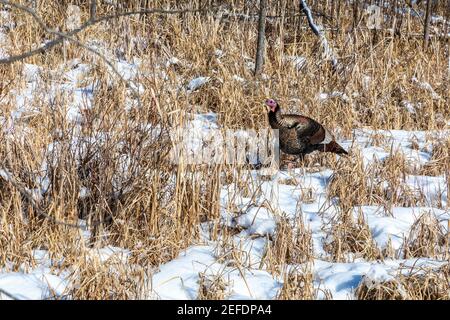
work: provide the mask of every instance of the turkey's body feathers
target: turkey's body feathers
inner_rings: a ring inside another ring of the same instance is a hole
[[[336,143],[333,135],[319,123],[313,119],[308,117],[294,114],[288,114],[282,115],[279,109],[275,112],[269,112],[269,121],[271,128],[279,130],[279,136],[280,148],[284,153],[302,155],[310,153],[317,150],[323,152],[331,152],[339,154],[348,154],[340,145]]]

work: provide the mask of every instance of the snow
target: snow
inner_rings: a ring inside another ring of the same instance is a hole
[[[130,255],[130,251],[122,248],[110,246],[105,246],[107,247],[97,248],[91,249],[89,253],[91,258],[98,258],[101,262],[105,262],[111,259],[115,259],[124,262],[122,263],[126,263],[128,258]]]
[[[401,101],[401,104],[409,113],[414,114],[415,114],[417,110],[421,108],[421,103],[413,103],[409,101],[405,100]]]
[[[1,10],[0,13],[0,31],[3,29],[10,30],[15,28],[16,26],[15,22],[13,20],[10,12],[5,10]]]
[[[283,279],[270,273],[264,266],[263,260],[269,239],[276,235],[278,222],[285,218],[292,222],[300,217],[312,234],[314,257],[312,272],[319,299],[326,298],[328,293],[335,299],[354,299],[354,290],[362,281],[374,283],[390,279],[405,266],[439,266],[443,261],[424,258],[404,260],[364,261],[357,259],[344,263],[333,263],[328,261],[329,255],[324,248],[326,237],[326,227],[337,212],[333,200],[327,198],[327,189],[334,171],[328,168],[322,168],[311,173],[301,167],[290,171],[278,171],[268,181],[257,171],[247,171],[254,182],[248,186],[253,197],[243,196],[235,185],[223,185],[221,193],[221,222],[223,226],[238,228],[240,232],[232,237],[232,247],[242,253],[241,257],[230,257],[220,240],[211,240],[207,232],[203,232],[201,242],[188,248],[176,258],[160,266],[151,277],[150,299],[197,299],[201,273],[209,277],[221,277],[226,285],[226,299],[275,299],[283,284]],[[389,210],[379,206],[360,205],[352,210],[356,218],[361,212],[377,246],[382,250],[389,245],[399,254],[405,238],[416,220],[425,212],[433,214],[447,233],[450,216],[448,210],[436,208],[447,208],[447,184],[444,176],[435,177],[415,175],[406,175],[403,183],[414,192],[418,192],[426,198],[427,207],[393,207]],[[418,131],[354,129],[354,139],[339,141],[344,147],[360,151],[366,167],[390,157],[390,150],[397,150],[404,153],[407,162],[419,165],[426,164],[430,159],[429,137],[443,138],[450,134],[446,131],[426,132]],[[69,282],[66,274],[52,272],[45,250],[36,253],[39,258],[38,267],[30,271],[13,272],[6,270],[0,271],[0,289],[19,299],[45,299],[64,295]],[[194,152],[198,151],[206,132],[219,129],[216,113],[191,114],[187,129],[197,133],[185,141]],[[108,246],[89,250],[89,256],[98,259],[103,263],[112,258],[127,264],[130,252],[122,248]],[[66,77],[76,83],[77,73],[87,73],[88,67],[78,62],[72,62],[72,67]],[[38,68],[26,67],[31,78],[38,82]],[[373,146],[373,134],[383,136],[384,143],[380,146]],[[302,200],[301,193],[310,189],[312,196],[308,201]],[[203,77],[195,80],[191,88],[206,82]],[[83,187],[79,190],[81,197],[88,195],[90,191]],[[413,139],[419,146],[420,151],[410,148]],[[9,177],[3,169],[0,174],[5,180]],[[233,207],[238,207],[239,213],[228,211]],[[82,99],[75,92],[76,101]],[[122,70],[127,70],[127,63]]]
[[[242,77],[235,75],[233,75],[232,79],[236,81],[237,82],[241,83],[245,83],[246,82],[245,79],[242,78]]]
[[[443,207],[447,207],[448,191],[446,178],[443,176],[431,177],[433,176],[416,176],[410,175],[406,177],[406,183],[412,192],[418,194],[423,195],[429,205],[434,205],[432,204],[440,205]]]
[[[367,285],[370,281],[371,286],[372,285],[377,283],[381,283],[393,280],[394,278],[386,269],[379,265],[372,265],[368,271],[366,272],[364,281]]]
[[[229,299],[273,299],[281,285],[268,272],[259,270],[242,270],[243,273],[235,268],[227,267],[217,262],[213,247],[207,246],[193,246],[188,249],[177,258],[161,266],[159,272],[152,277],[152,289],[157,299],[196,299],[199,287],[199,273],[202,272],[212,276],[220,274],[230,286],[229,291]]]
[[[45,272],[39,272],[26,273],[28,274],[16,272],[0,274],[0,299],[10,299],[12,298],[1,292],[4,291],[13,296],[13,299],[25,300],[38,300],[51,298],[55,296],[57,297],[63,294],[65,287],[65,282],[56,276]]]
[[[174,259],[159,266],[150,278],[150,299],[197,299],[201,273],[211,278],[220,277],[226,282],[226,299],[275,299],[283,285],[283,278],[268,271],[264,260],[268,245],[276,235],[279,223],[286,220],[292,224],[300,218],[312,235],[314,259],[311,267],[319,299],[325,298],[328,291],[333,299],[354,299],[354,290],[362,281],[374,283],[390,280],[401,270],[425,266],[436,267],[444,262],[427,258],[368,261],[357,258],[344,263],[330,262],[330,255],[324,247],[330,222],[336,216],[338,199],[329,199],[328,188],[334,171],[326,167],[315,166],[316,171],[305,168],[276,172],[269,176],[257,171],[247,171],[239,173],[250,180],[248,194],[243,194],[235,184],[221,186],[220,199],[220,218],[216,223],[236,229],[237,233],[229,239],[212,239],[207,231],[208,224],[201,225],[201,239],[182,252]],[[406,238],[414,223],[425,213],[433,215],[447,233],[450,219],[448,208],[448,177],[406,174],[401,185],[412,194],[419,194],[425,201],[424,206],[387,208],[362,203],[353,208],[354,217],[362,215],[377,246],[381,249],[391,246],[399,257]],[[416,169],[432,160],[432,140],[449,138],[450,130],[433,131],[377,130],[361,128],[353,131],[352,139],[338,141],[347,149],[360,156],[366,169],[383,162],[395,152],[402,153],[408,165]],[[0,298],[9,299],[5,292],[18,299],[39,299],[64,298],[70,283],[68,270],[57,268],[46,250],[34,250],[34,256],[36,267],[12,271],[8,268],[0,269]],[[48,72],[54,75],[62,75],[44,98],[51,99],[59,92],[67,95],[68,105],[65,111],[67,119],[76,123],[83,121],[83,109],[92,108],[96,85],[93,81],[81,86],[81,80],[89,79],[91,67],[77,58]],[[9,118],[2,119],[6,132],[15,130],[14,121],[40,110],[33,102],[41,96],[42,67],[24,63],[22,74],[26,82],[23,89],[14,89],[10,93],[16,105]],[[189,121],[184,129],[192,133],[184,137],[183,144],[193,155],[204,149],[204,139],[219,136],[220,127],[215,113],[188,114]],[[110,246],[88,249],[88,257],[104,263],[113,259],[129,265],[131,250]],[[125,80],[136,81],[142,71],[142,61],[114,59],[114,65]],[[210,76],[201,76],[190,80],[185,88],[189,94],[212,81]],[[350,98],[343,92],[318,93],[317,99],[322,102],[335,97],[349,103]],[[164,78],[163,68],[186,63],[175,57],[171,57],[157,69],[155,74]],[[49,186],[47,175],[38,177],[39,188],[30,191],[38,198]],[[413,78],[415,84],[428,92],[433,99],[440,98],[429,84]],[[306,61],[302,56],[287,56],[287,60],[297,69],[301,69]],[[420,106],[405,100],[402,104],[408,112],[414,113]],[[90,190],[82,185],[78,193],[81,198],[90,195]],[[58,144],[54,143],[47,146],[47,152],[58,153]],[[0,168],[0,178],[10,180],[9,171]],[[82,149],[85,145],[84,136],[72,144]],[[247,81],[236,74],[232,80],[241,83]],[[374,143],[374,135],[383,137],[383,143]],[[225,56],[218,48],[213,54],[218,58]],[[255,65],[248,58],[245,63],[251,70]],[[248,132],[236,131],[234,135],[244,137]],[[80,233],[85,240],[90,236],[87,230]],[[364,78],[365,86],[370,86],[371,78]],[[123,172],[127,167],[127,159],[123,159]],[[312,195],[306,199],[301,195],[305,192]],[[412,148],[412,140],[417,144],[418,148]],[[45,173],[46,162],[41,165]],[[143,89],[137,84],[133,84],[139,90]],[[221,139],[210,142],[223,143]],[[98,139],[108,138],[99,134]],[[230,251],[240,253],[231,256]],[[132,99],[128,106],[134,105]]]
[[[128,61],[119,60],[117,61],[115,66],[120,75],[127,81],[132,80],[133,80],[137,77],[139,69],[140,64],[140,60],[139,59],[135,59],[135,61],[131,63],[127,62]]]
[[[442,140],[450,135],[450,130],[432,131],[417,131],[395,130],[374,130],[365,128],[363,129],[355,129],[353,133],[357,144],[355,148],[360,150],[364,159],[364,163],[366,167],[373,163],[374,159],[383,160],[387,158],[391,153],[399,152],[405,156],[408,165],[412,166],[423,165],[427,163],[431,160],[431,140]],[[383,146],[373,146],[370,138],[376,135],[382,136],[385,141]],[[342,144],[345,147],[350,147],[351,141],[343,141]],[[418,145],[418,150],[411,147],[414,140]]]
[[[207,83],[209,80],[210,82],[210,77],[198,77],[193,79],[188,83],[187,88],[188,92],[192,92],[196,90],[200,87]]]
[[[233,237],[232,246],[244,255],[237,259],[225,254],[220,240],[211,240],[206,231],[201,242],[188,248],[176,258],[160,266],[152,276],[149,297],[155,299],[197,299],[201,273],[211,278],[221,277],[226,285],[226,299],[275,299],[283,284],[283,279],[265,270],[263,261],[268,239],[276,234],[277,224],[282,217],[293,221],[300,216],[312,234],[314,255],[312,266],[314,285],[318,290],[318,299],[325,299],[328,293],[335,299],[354,299],[354,291],[361,281],[372,284],[390,279],[405,266],[440,266],[441,261],[423,258],[405,260],[363,261],[359,259],[345,263],[334,263],[327,261],[329,255],[323,247],[326,236],[324,228],[336,212],[333,202],[327,199],[327,190],[333,171],[325,168],[316,172],[306,172],[304,168],[298,168],[289,172],[280,171],[267,181],[262,181],[257,171],[248,172],[257,183],[249,185],[250,193],[256,192],[256,198],[243,197],[239,190],[231,185],[222,187],[221,198],[221,220],[224,226],[238,227],[241,231]],[[405,184],[412,189],[421,191],[429,203],[430,207],[393,207],[388,213],[383,207],[362,205],[354,208],[354,217],[362,213],[377,246],[382,249],[389,245],[396,251],[401,250],[405,238],[414,222],[425,212],[432,213],[445,229],[450,218],[449,212],[435,207],[438,200],[446,207],[446,181],[444,177],[412,176],[405,176]],[[45,262],[37,269],[30,272],[0,272],[0,288],[18,299],[41,299],[54,298],[54,294],[63,296],[68,283],[64,274],[54,275]],[[410,132],[398,130],[383,131],[377,130],[376,134],[382,134],[388,142],[406,153],[411,153],[409,140],[413,137],[418,140],[419,145],[426,146],[425,137],[430,134],[441,135],[442,132]],[[355,130],[357,147],[361,149],[367,165],[390,156],[382,147],[375,147],[370,144],[370,137],[375,131],[365,130]],[[117,247],[91,248],[91,255],[103,262],[114,257],[126,264],[130,252]],[[191,129],[200,131],[217,129],[217,118],[214,113],[193,115],[189,124]],[[418,154],[407,159],[412,162],[426,163],[430,157]],[[301,190],[312,190],[313,197],[308,201],[301,201]],[[228,211],[232,201],[240,210],[239,214]],[[189,142],[197,147],[200,140]],[[351,141],[341,141],[345,145],[350,146]]]
[[[225,55],[224,51],[219,49],[217,49],[214,51],[214,55],[218,58],[217,59],[223,58]]]
[[[176,57],[172,57],[168,59],[166,63],[166,68],[167,68],[174,65],[179,65],[183,63]]]
[[[354,299],[354,291],[362,280],[369,281],[373,283],[391,279],[397,272],[410,273],[412,267],[419,269],[425,267],[435,268],[443,265],[446,263],[430,259],[418,258],[420,259],[396,260],[386,260],[382,262],[364,262],[342,263],[331,263],[323,261],[314,261],[315,269],[315,284],[322,289],[319,293],[318,299],[326,298],[323,290],[329,290],[331,292],[333,299],[340,300]]]
[[[391,211],[387,213],[384,208],[377,206],[361,206],[354,208],[354,216],[357,217],[358,212],[362,212],[371,232],[373,238],[379,248],[386,249],[389,242],[393,249],[397,250],[401,248],[404,240],[408,235],[413,224],[423,213],[432,213],[442,224],[444,231],[447,227],[446,221],[450,220],[450,213],[445,211],[430,207],[393,207]]]
[[[63,272],[59,276],[54,274],[51,267],[52,262],[45,250],[34,250],[33,254],[33,258],[38,266],[30,270],[21,269],[15,272],[3,269],[0,269],[0,300],[5,299],[32,300],[62,298],[66,291],[69,283],[65,278],[68,274]]]
[[[40,76],[41,70],[41,68],[35,65],[31,64],[24,64],[24,65],[22,73],[24,77],[27,82],[33,82],[38,80]]]
[[[228,292],[227,299],[275,298],[283,280],[269,273],[264,269],[262,261],[269,237],[276,235],[278,223],[282,217],[293,221],[300,216],[303,220],[307,229],[311,231],[315,259],[312,264],[314,285],[318,290],[318,298],[323,299],[327,297],[326,291],[335,299],[354,299],[354,291],[361,281],[374,284],[392,279],[399,272],[410,272],[412,268],[437,267],[446,262],[427,258],[386,260],[382,261],[364,261],[360,258],[344,263],[333,263],[328,261],[329,255],[324,248],[326,236],[324,229],[336,213],[333,201],[327,199],[327,190],[333,171],[325,168],[316,172],[306,172],[304,168],[298,168],[288,172],[279,170],[270,180],[263,180],[257,171],[247,172],[255,182],[248,185],[249,193],[257,196],[243,196],[234,184],[223,186],[221,194],[221,225],[237,228],[241,231],[233,237],[236,248],[244,251],[248,257],[239,263],[246,266],[244,273],[238,273],[219,261],[215,255],[214,247],[220,247],[220,240],[212,241],[205,232],[203,241],[209,246],[192,246],[177,258],[160,267],[160,271],[153,276],[154,289],[160,299],[195,299],[198,291],[198,273],[205,273],[215,275],[220,274],[227,284]],[[447,208],[447,191],[445,176],[436,177],[412,175],[406,175],[404,182],[405,186],[422,194],[427,202],[428,207],[393,207],[388,210],[381,206],[362,205],[354,208],[353,212],[356,219],[361,212],[377,246],[381,249],[386,249],[389,245],[400,257],[403,244],[413,225],[425,212],[434,215],[446,233],[448,231],[449,211],[435,207]],[[360,150],[366,166],[370,166],[389,157],[392,149],[404,153],[406,161],[419,166],[427,163],[431,159],[429,137],[447,138],[450,134],[446,131],[416,131],[356,129],[354,133],[354,141],[349,140],[339,141],[346,147]],[[207,128],[205,117],[196,116],[192,123],[196,129]],[[382,135],[384,140],[383,146],[374,146],[372,139],[373,134]],[[312,190],[313,197],[307,201],[301,201],[301,190]],[[418,144],[421,152],[410,147],[412,139]],[[215,123],[215,117],[208,116],[208,121]],[[239,212],[232,212],[227,209],[236,207]]]
[[[275,231],[276,225],[273,217],[266,208],[251,208],[246,214],[236,218],[236,224],[248,230],[249,234],[268,235],[273,235]]]
[[[0,59],[6,58],[9,56],[6,49],[8,46],[8,37],[2,31],[0,27]]]
[[[424,90],[428,91],[432,98],[432,99],[437,100],[439,100],[441,97],[435,92],[433,88],[429,83],[424,81],[420,81],[415,77],[414,76],[411,80],[416,86]]]

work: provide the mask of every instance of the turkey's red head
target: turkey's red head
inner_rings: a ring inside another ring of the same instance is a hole
[[[270,110],[270,111],[275,112],[276,112],[279,107],[277,102],[273,99],[267,99],[265,102],[266,106],[268,106]]]

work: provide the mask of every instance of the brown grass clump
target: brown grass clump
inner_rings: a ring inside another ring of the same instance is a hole
[[[328,193],[330,197],[336,197],[340,199],[340,205],[344,211],[348,211],[356,204],[370,204],[379,201],[377,195],[381,192],[379,184],[371,184],[370,173],[364,170],[362,159],[353,159],[347,163],[342,162],[336,166],[336,170],[331,179],[328,189]]]
[[[316,298],[317,293],[313,285],[313,275],[311,271],[306,267],[303,268],[299,267],[283,273],[283,286],[278,295],[277,299],[282,300],[311,300]]]
[[[249,256],[247,252],[237,245],[232,240],[232,233],[227,233],[225,237],[222,237],[218,244],[216,248],[216,253],[217,261],[223,264],[228,267],[234,267],[240,269],[247,267],[252,263]]]
[[[297,219],[295,224],[293,227],[287,218],[282,218],[277,224],[276,233],[273,240],[268,245],[265,260],[269,270],[276,273],[280,272],[282,267],[286,264],[301,264],[311,262],[313,258],[313,248],[311,231],[307,229],[301,218]]]
[[[73,280],[67,294],[69,298],[84,300],[90,299],[113,300],[118,300],[141,299],[146,298],[150,289],[147,285],[146,280],[148,276],[143,268],[139,268],[135,266],[131,267],[124,264],[116,257],[112,257],[102,263],[96,256],[92,257],[88,255],[85,262],[79,264],[71,276]]]
[[[227,287],[226,283],[221,276],[208,276],[203,273],[199,273],[199,290],[197,299],[202,300],[225,300],[228,294],[226,291]]]
[[[450,275],[449,270],[449,265],[447,264],[437,270],[425,270],[424,272],[407,274],[398,274],[394,280],[378,283],[374,283],[370,281],[366,281],[364,277],[357,289],[355,293],[357,299],[364,300],[450,300],[450,285],[448,280]]]
[[[429,257],[441,259],[445,257],[447,251],[448,255],[448,235],[444,234],[444,230],[434,214],[430,213],[423,213],[416,221],[411,228],[408,236],[404,242],[404,254],[405,258],[422,257]]]
[[[391,151],[391,155],[389,156],[383,161],[381,163],[377,162],[374,165],[375,174],[380,177],[380,181],[384,183],[385,185],[383,189],[382,198],[384,203],[388,204],[388,207],[393,206],[404,206],[404,207],[425,205],[426,201],[422,194],[413,192],[405,183],[406,176],[410,174],[414,174],[416,170],[413,166],[409,164],[402,152],[398,151]]]
[[[424,175],[435,176],[439,176],[448,173],[450,169],[450,137],[442,141],[437,141],[432,143],[432,155],[430,161],[424,165],[422,167],[419,174]]]
[[[343,262],[348,262],[348,254],[352,255],[353,259],[362,257],[368,260],[375,260],[381,258],[381,252],[373,239],[369,228],[361,213],[355,222],[350,213],[341,213],[336,222],[332,223],[331,230],[329,237],[332,239],[324,245],[325,250],[331,255],[332,261]]]
[[[328,190],[329,197],[338,197],[340,205],[344,210],[350,210],[355,205],[382,205],[388,208],[395,206],[409,207],[414,206],[424,206],[429,205],[423,192],[419,190],[412,190],[405,182],[408,175],[420,174],[420,168],[417,168],[407,161],[404,154],[400,151],[396,151],[390,150],[391,155],[382,160],[376,160],[366,167],[363,166],[362,160],[357,154],[354,159],[344,162],[339,162],[333,175]],[[440,162],[435,169],[440,170],[444,167]]]

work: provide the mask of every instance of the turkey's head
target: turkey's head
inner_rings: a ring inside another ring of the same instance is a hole
[[[275,112],[279,110],[279,106],[277,102],[273,99],[267,99],[265,102],[266,106],[268,107],[271,112]]]

